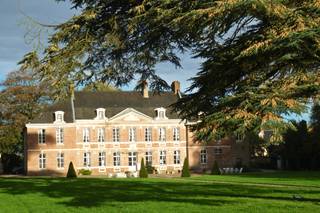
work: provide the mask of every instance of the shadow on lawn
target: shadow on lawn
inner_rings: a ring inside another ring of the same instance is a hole
[[[115,205],[111,202],[145,202],[150,201],[165,202],[188,203],[196,205],[212,205],[219,206],[227,204],[231,204],[237,202],[246,202],[242,200],[233,201],[225,198],[244,198],[292,201],[292,194],[298,193],[306,194],[310,194],[310,191],[306,191],[285,189],[278,189],[271,191],[271,189],[254,186],[231,186],[227,184],[216,184],[185,182],[177,182],[157,180],[150,180],[130,179],[132,180],[89,178],[91,179],[76,179],[70,180],[62,178],[53,179],[47,178],[13,178],[9,179],[5,178],[0,178],[0,189],[6,193],[15,195],[17,194],[40,193],[51,198],[68,198],[60,204],[68,206],[72,206],[93,207],[103,205]],[[313,199],[309,198],[302,201],[320,202],[320,199]]]

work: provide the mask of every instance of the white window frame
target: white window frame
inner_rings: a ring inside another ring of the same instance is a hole
[[[157,112],[156,119],[168,119],[166,116],[166,109],[162,107],[158,108],[156,108],[155,111]]]
[[[114,127],[112,131],[112,134],[113,142],[120,142],[120,128],[118,127]]]
[[[178,127],[174,127],[173,130],[173,141],[177,142],[180,141],[180,128]]]
[[[159,162],[160,166],[166,165],[166,150],[160,150],[159,155]]]
[[[55,114],[55,122],[53,123],[60,123],[64,122],[64,112],[62,111],[56,111]]]
[[[146,165],[148,165],[152,166],[152,151],[146,151],[145,154],[145,159]]]
[[[128,166],[131,167],[136,167],[137,165],[137,152],[133,151],[131,152],[129,152],[128,155]]]
[[[62,127],[58,127],[56,130],[56,143],[59,144],[63,144],[64,142],[64,129]]]
[[[207,159],[208,161],[207,156],[208,158],[207,153],[207,149],[202,149],[200,152],[200,164],[204,165],[207,164]]]
[[[240,133],[236,133],[236,142],[239,143],[243,141],[244,139],[244,134]]]
[[[145,141],[149,143],[152,141],[152,128],[151,127],[147,127],[146,129],[145,127]]]
[[[46,169],[46,153],[41,152],[39,155],[39,169]]]
[[[181,162],[180,155],[181,157],[180,152],[180,150],[174,150],[174,157],[173,155],[174,159],[174,163],[175,165],[179,165]]]
[[[97,134],[98,142],[102,143],[105,142],[105,129],[103,128],[98,128]]]
[[[99,154],[99,160],[98,158],[99,163],[99,167],[105,167],[106,165],[106,152],[102,151],[100,151]]]
[[[45,131],[46,133],[45,129],[39,129],[38,132],[38,144],[45,144],[46,142],[46,136]]]
[[[166,140],[166,128],[164,127],[160,127],[158,130],[159,136],[158,140],[160,141],[158,142],[165,142]]]
[[[58,152],[57,155],[57,159],[56,157],[57,161],[57,168],[59,169],[63,169],[64,167],[64,153],[62,152]]]
[[[88,151],[87,151],[83,153],[83,166],[86,167],[90,167],[91,165],[91,153]]]
[[[97,117],[95,118],[99,120],[104,120],[105,118],[105,109],[103,108],[100,108],[96,109],[97,116],[96,114]]]
[[[113,153],[113,165],[116,167],[120,167],[121,165],[121,155],[119,151],[117,151]]]
[[[90,140],[90,130],[87,126],[86,128],[83,128],[83,141],[84,143],[88,143]]]
[[[137,136],[136,132],[136,128],[134,127],[130,127],[129,130],[129,142],[136,142],[136,134]]]

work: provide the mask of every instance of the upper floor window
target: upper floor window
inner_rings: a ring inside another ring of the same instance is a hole
[[[216,134],[215,139],[215,140],[217,143],[221,143],[221,139],[222,139],[220,134]]]
[[[89,142],[90,132],[89,128],[84,128],[83,131],[83,142]]]
[[[59,144],[63,144],[64,142],[63,138],[64,140],[64,133],[63,128],[60,128],[60,127],[56,129],[56,143]]]
[[[39,156],[39,169],[45,169],[46,167],[46,154],[44,153],[40,153]]]
[[[103,108],[98,108],[97,110],[96,108],[97,115],[97,119],[101,120],[105,119],[105,109]]]
[[[113,142],[120,142],[120,129],[118,127],[114,127],[116,128],[113,128]]]
[[[215,155],[219,155],[222,154],[222,148],[214,148],[214,153]]]
[[[129,142],[135,142],[136,140],[136,128],[129,128]]]
[[[64,121],[64,112],[62,111],[56,111],[55,114],[55,122],[58,122],[59,123]]]
[[[200,153],[200,163],[203,164],[207,164],[207,150],[206,149],[202,149]]]
[[[59,152],[57,155],[57,167],[60,168],[64,168],[64,153]]]
[[[98,142],[104,142],[105,140],[105,133],[104,128],[98,128]]]
[[[244,139],[244,135],[241,133],[236,133],[236,142],[239,143],[237,142],[242,142]]]
[[[151,142],[152,140],[152,128],[148,127],[149,128],[145,128],[145,141],[147,142]]]
[[[41,144],[45,144],[45,129],[39,129],[38,132],[38,143]]]
[[[157,108],[155,109],[157,117],[155,118],[158,119],[167,119],[166,114],[166,109],[162,107],[161,108]]]
[[[174,129],[173,127],[173,140],[175,141],[179,141],[180,139],[180,128],[179,127],[175,127]]]
[[[162,142],[166,141],[166,129],[164,127],[160,127],[159,130],[159,141]]]
[[[175,150],[174,153],[174,164],[180,164],[180,150]]]

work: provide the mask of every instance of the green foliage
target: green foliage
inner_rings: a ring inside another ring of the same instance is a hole
[[[87,169],[80,169],[78,172],[79,174],[84,175],[91,175],[92,173],[92,171]]]
[[[153,173],[155,169],[151,164],[147,163],[146,166],[146,167],[148,174],[153,174]]]
[[[191,175],[190,176],[189,165],[188,160],[189,159],[185,158],[182,171],[181,176],[182,177],[190,177]]]
[[[298,123],[292,122],[295,128],[288,129],[284,135],[284,143],[281,147],[281,154],[285,163],[285,168],[293,170],[306,169],[320,169],[320,139],[319,141],[320,133],[320,106],[316,102],[312,108],[311,120],[310,118],[311,124],[309,128],[306,121],[302,121]]]
[[[141,164],[139,173],[139,177],[142,178],[147,178],[148,177],[148,173],[144,163],[144,159],[142,157],[141,162]]]
[[[217,161],[214,161],[211,172],[212,175],[221,175],[221,174],[218,163]]]
[[[110,92],[119,91],[119,89],[109,84],[107,84],[100,82],[94,82],[92,83],[91,83],[85,86],[82,90],[83,91],[88,91],[97,92],[95,91],[102,92]]]
[[[1,84],[2,89],[0,92],[0,106],[1,104],[0,113],[0,153],[12,154],[23,153],[23,132],[26,123],[33,119],[38,115],[40,110],[50,101],[48,87],[44,82],[40,82],[40,79],[34,76],[34,70],[23,69],[23,66],[20,70],[9,73],[6,78]]]
[[[72,81],[81,86],[96,81],[111,82],[116,86],[125,85],[137,77],[140,83],[148,79],[151,83],[151,89],[162,90],[168,88],[168,84],[155,73],[156,65],[163,62],[169,62],[178,67],[181,67],[179,55],[188,52],[202,61],[200,71],[193,76],[190,90],[175,106],[184,118],[197,118],[199,112],[203,112],[204,118],[193,128],[199,131],[202,140],[209,140],[218,132],[256,131],[260,128],[266,129],[273,128],[275,135],[287,127],[283,117],[289,113],[299,113],[304,112],[308,98],[319,95],[320,87],[319,67],[320,45],[319,16],[320,6],[318,0],[284,1],[239,0],[227,1],[192,1],[170,0],[148,1],[107,1],[103,0],[89,1],[76,0],[71,2],[75,8],[81,8],[80,12],[62,24],[58,25],[49,39],[49,43],[39,64],[29,63],[30,67],[35,68],[45,81],[53,85],[57,91],[64,90]]]
[[[77,178],[77,175],[72,162],[70,162],[69,165],[67,175],[66,177],[69,178]]]

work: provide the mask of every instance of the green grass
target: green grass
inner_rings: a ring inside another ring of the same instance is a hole
[[[82,178],[70,180],[63,178],[0,178],[0,212],[315,212],[319,212],[320,206],[320,172],[280,172],[276,173],[258,173],[238,175],[210,176],[193,176],[192,178],[160,179],[151,178],[147,179],[116,179],[94,178]],[[304,198],[300,200],[293,199],[293,195],[299,195]]]

